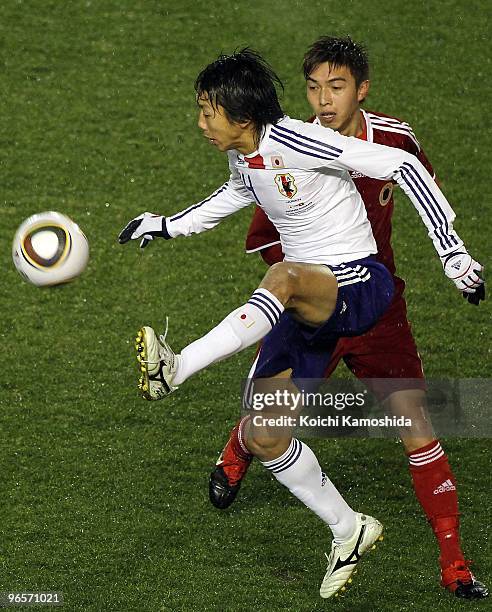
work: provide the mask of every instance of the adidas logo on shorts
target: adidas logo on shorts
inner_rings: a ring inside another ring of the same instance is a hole
[[[453,484],[450,479],[447,479],[447,480],[434,490],[433,493],[435,495],[446,492],[454,490],[456,490],[456,488]]]

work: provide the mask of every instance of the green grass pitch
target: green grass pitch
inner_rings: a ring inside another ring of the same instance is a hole
[[[247,370],[253,349],[198,375],[167,401],[151,405],[138,398],[133,350],[134,331],[144,322],[160,327],[169,315],[171,342],[179,348],[215,324],[256,287],[264,268],[258,258],[243,254],[243,239],[251,212],[244,211],[207,235],[152,245],[141,254],[135,245],[119,246],[115,237],[129,219],[145,210],[172,213],[208,195],[226,177],[226,159],[204,141],[197,128],[193,84],[197,72],[220,52],[249,44],[267,57],[285,81],[284,108],[294,118],[309,115],[300,68],[302,53],[321,34],[350,35],[368,45],[372,62],[372,90],[366,107],[403,118],[413,125],[458,215],[456,226],[473,255],[490,265],[489,128],[488,90],[490,5],[486,0],[410,2],[311,1],[254,2],[129,0],[7,0],[0,4],[2,117],[0,124],[0,296],[2,360],[0,371],[0,591],[63,591],[66,610],[117,611],[372,611],[485,610],[488,605],[456,601],[438,587],[437,548],[413,494],[402,448],[398,441],[311,441],[324,467],[353,505],[379,517],[386,526],[386,540],[364,564],[345,597],[324,603],[317,594],[330,537],[322,524],[255,464],[237,504],[224,514],[210,507],[207,497],[207,475],[239,410],[239,381]],[[485,378],[490,375],[490,305],[468,306],[444,276],[426,233],[409,201],[398,195],[394,227],[394,244],[399,271],[407,280],[407,299],[417,341],[428,377]],[[64,288],[40,290],[23,282],[11,264],[10,243],[18,224],[31,213],[54,209],[72,216],[86,232],[92,249],[89,268],[80,280]],[[489,533],[492,480],[489,441],[452,439],[444,442],[458,479],[466,556],[475,560],[476,576],[491,584],[492,560]]]

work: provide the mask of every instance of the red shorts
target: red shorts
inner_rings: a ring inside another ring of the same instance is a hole
[[[395,391],[410,389],[426,389],[422,365],[407,317],[406,303],[401,294],[397,294],[387,311],[370,331],[362,335],[354,337],[343,337],[338,341],[329,364],[325,372],[326,377],[330,376],[342,359],[357,378],[364,379],[367,386],[377,397],[381,401]]]

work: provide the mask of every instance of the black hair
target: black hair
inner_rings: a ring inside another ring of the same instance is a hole
[[[246,47],[229,55],[220,55],[217,59],[202,70],[195,81],[195,88],[198,99],[205,93],[214,108],[222,105],[229,120],[236,122],[251,121],[254,125],[256,140],[259,141],[266,125],[270,123],[275,124],[285,115],[278,100],[277,87],[283,88],[283,84],[271,67],[256,51]]]
[[[358,88],[364,80],[369,80],[369,63],[367,51],[363,45],[355,42],[349,37],[335,37],[323,36],[314,42],[305,54],[303,64],[304,79],[308,79],[310,74],[321,64],[325,62],[338,67],[347,66],[354,78]]]

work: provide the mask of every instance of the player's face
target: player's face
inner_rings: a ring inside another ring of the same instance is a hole
[[[365,81],[357,88],[355,79],[347,66],[334,66],[328,62],[324,62],[316,67],[311,73],[306,81],[308,101],[323,127],[329,127],[346,135],[356,136],[359,124],[359,104],[366,97],[369,87],[369,81]]]
[[[202,130],[205,137],[215,146],[221,151],[236,149],[243,153],[245,131],[244,126],[230,120],[227,116],[223,107],[219,105],[216,107],[211,104],[207,96],[204,95],[198,98],[197,102],[199,109],[198,127]]]

